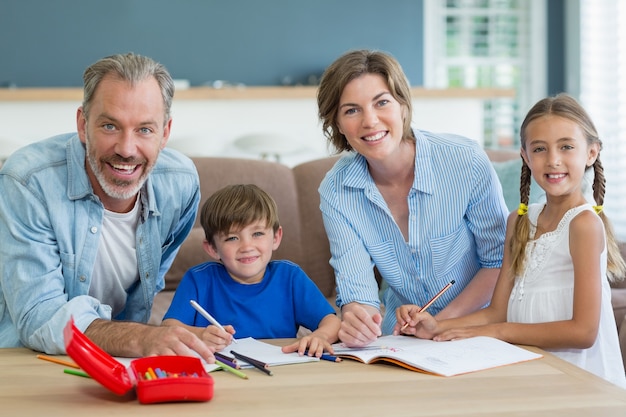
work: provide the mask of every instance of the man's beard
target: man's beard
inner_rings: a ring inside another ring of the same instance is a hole
[[[102,189],[109,197],[122,200],[129,199],[135,196],[141,189],[154,165],[154,163],[146,164],[142,164],[143,172],[140,177],[136,182],[132,181],[118,180],[108,180],[105,175],[100,163],[104,164],[106,163],[97,159],[90,145],[90,139],[86,132],[85,137],[87,159],[93,173]],[[121,158],[119,156],[113,159],[109,159],[107,163],[136,164],[133,158]]]

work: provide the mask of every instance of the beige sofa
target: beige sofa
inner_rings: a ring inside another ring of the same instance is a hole
[[[317,189],[323,177],[339,157],[330,157],[303,163],[292,168],[278,163],[261,160],[210,157],[192,158],[197,167],[201,182],[202,202],[214,192],[225,185],[239,183],[254,183],[267,191],[277,202],[280,220],[284,230],[282,243],[274,255],[274,259],[288,259],[298,263],[334,306],[335,284],[333,271],[329,264],[330,251],[319,208],[319,197]],[[209,256],[202,250],[203,231],[198,221],[181,248],[172,266],[166,276],[166,287],[155,299],[151,323],[158,324],[168,308],[175,290],[183,275],[190,267],[209,260]],[[613,304],[616,321],[619,326],[623,358],[626,358],[626,281],[613,287]],[[518,153],[507,151],[487,151],[499,175],[520,175],[515,166],[503,169],[502,164],[508,161],[513,162],[520,158]],[[516,202],[519,191],[518,186],[512,186],[501,177],[501,182],[516,189],[505,190],[505,197],[508,193]],[[622,252],[626,254],[626,243]]]

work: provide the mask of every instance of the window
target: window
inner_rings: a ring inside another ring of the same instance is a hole
[[[580,39],[580,52],[569,65],[580,67],[579,100],[592,117],[603,143],[603,151],[601,157],[605,170],[607,196],[604,209],[614,225],[617,236],[622,240],[626,240],[626,174],[622,164],[626,158],[626,3],[621,0],[582,0],[573,2],[571,7],[578,7],[573,13],[580,23],[579,28],[572,27],[567,39]],[[571,89],[576,90],[575,84]]]
[[[494,148],[515,148],[519,146],[518,129],[524,115],[533,102],[545,94],[545,1],[527,0],[424,0],[425,18],[425,86],[433,88],[495,88],[514,89],[517,97],[492,99],[485,101],[484,146]]]

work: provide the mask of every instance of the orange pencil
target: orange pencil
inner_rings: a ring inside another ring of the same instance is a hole
[[[419,312],[423,312],[424,311],[429,307],[455,283],[455,280],[453,280],[450,282],[445,286],[430,300],[422,307],[420,308]],[[401,330],[403,330],[407,327],[409,323],[407,321],[401,328]]]
[[[76,365],[75,363],[52,357],[44,355],[38,354],[36,358],[44,360],[51,362],[62,365],[77,369],[80,369],[80,366]]]
[[[148,372],[146,373],[150,375],[150,379],[156,379],[158,378],[156,373],[155,372],[152,368],[153,367],[148,367],[147,371]]]

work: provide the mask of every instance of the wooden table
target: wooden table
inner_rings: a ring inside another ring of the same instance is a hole
[[[63,374],[64,366],[36,359],[36,352],[26,349],[0,349],[0,416],[105,416],[120,415],[157,417],[162,416],[252,416],[256,417],[271,416],[359,417],[368,416],[527,416],[626,416],[626,391],[538,349],[530,348],[546,355],[542,359],[449,378],[426,375],[387,365],[366,365],[350,361],[335,363],[324,361],[273,368],[274,377],[255,370],[245,370],[250,379],[244,380],[223,371],[212,373],[215,383],[215,395],[209,403],[177,403],[141,405],[132,394],[118,396],[108,391],[94,380]]]

